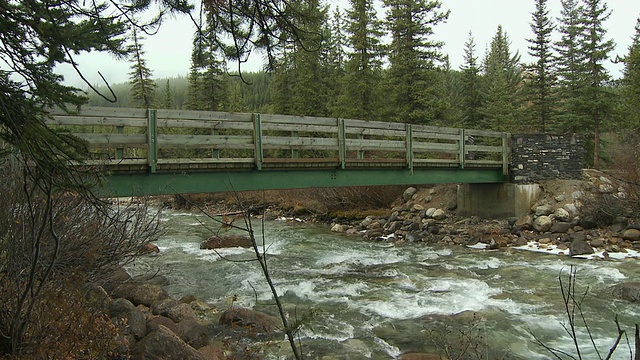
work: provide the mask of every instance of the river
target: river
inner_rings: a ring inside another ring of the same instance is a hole
[[[573,265],[577,270],[577,291],[581,296],[589,287],[582,310],[604,358],[617,334],[614,319],[616,314],[633,343],[632,327],[640,314],[640,305],[608,298],[604,290],[613,284],[638,278],[640,271],[636,260],[597,261],[523,251],[491,251],[458,247],[441,247],[418,244],[395,245],[390,242],[371,242],[330,232],[329,227],[290,221],[265,221],[263,232],[260,220],[253,219],[253,226],[259,240],[265,239],[271,275],[288,311],[307,320],[300,339],[308,359],[393,359],[405,351],[442,352],[446,343],[454,356],[467,347],[476,349],[486,359],[548,359],[552,356],[534,341],[535,335],[548,346],[574,353],[571,340],[563,328],[567,323],[558,278],[561,272],[566,276]],[[228,259],[222,259],[211,250],[199,250],[199,244],[220,228],[203,215],[167,211],[162,215],[166,233],[156,242],[161,251],[159,255],[141,259],[129,269],[134,273],[158,270],[171,281],[167,289],[174,298],[191,294],[223,310],[231,306],[252,307],[276,315],[271,294],[256,262],[228,261],[253,258],[249,249],[225,249],[220,252]],[[584,327],[579,327],[578,332],[584,359],[597,358]],[[629,351],[624,340],[613,359],[629,359]],[[286,350],[270,349],[271,359],[283,358]]]

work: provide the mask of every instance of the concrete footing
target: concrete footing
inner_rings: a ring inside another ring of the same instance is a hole
[[[477,216],[487,219],[504,219],[510,217],[520,217],[528,214],[532,205],[536,202],[540,192],[539,184],[520,184],[502,183],[500,184],[464,184],[458,185],[457,198],[457,211],[459,216]]]

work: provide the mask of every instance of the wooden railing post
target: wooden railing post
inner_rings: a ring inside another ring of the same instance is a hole
[[[216,159],[220,159],[220,150],[216,148],[213,148],[213,158]],[[219,129],[215,128],[213,130],[213,136],[216,137],[219,135]]]
[[[364,151],[362,150],[358,150],[357,153],[357,158],[360,159],[364,159]],[[362,134],[358,134],[358,139],[362,140],[363,138],[364,140],[364,135]]]
[[[340,159],[341,169],[346,169],[346,132],[344,119],[338,119],[338,135],[339,151],[339,155]]]
[[[255,163],[257,170],[262,170],[263,155],[262,142],[261,131],[261,127],[260,114],[253,114],[254,139],[254,151]]]
[[[502,161],[503,175],[506,175],[505,176],[509,174],[509,142],[510,134],[508,133],[502,133]]]
[[[117,148],[116,151],[116,159],[119,160],[123,159],[124,155],[124,151],[123,148]],[[121,135],[122,133],[123,135],[124,126],[120,125],[121,126],[117,126],[117,134]]]
[[[410,124],[406,124],[406,158],[408,169],[409,170],[412,175],[413,173],[413,144],[412,125]]]
[[[465,150],[466,139],[465,130],[460,128],[459,152],[459,159],[460,169],[464,169],[465,165],[466,149]]]
[[[147,112],[148,136],[148,159],[149,171],[155,174],[157,165],[157,125],[156,120],[157,110],[153,109],[148,109]]]
[[[299,156],[299,150],[298,148],[294,148],[291,150],[291,154],[292,158],[298,158]],[[298,131],[292,131],[291,134],[292,138],[297,138],[298,136]]]

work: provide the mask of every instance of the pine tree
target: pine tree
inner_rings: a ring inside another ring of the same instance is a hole
[[[601,154],[601,132],[604,124],[611,120],[614,106],[614,96],[610,87],[611,77],[604,65],[605,61],[609,59],[609,54],[615,47],[615,43],[612,39],[606,40],[606,31],[603,23],[610,17],[611,12],[603,0],[584,0],[585,4],[584,10],[584,40],[579,48],[586,57],[586,78],[588,86],[584,89],[583,107],[585,110],[588,121],[586,129],[593,138],[593,167],[599,170]]]
[[[636,133],[640,131],[640,18],[638,18],[632,43],[629,47],[629,53],[624,59],[624,69],[622,83],[622,108],[621,115],[622,119],[621,124],[623,129],[635,131]]]
[[[468,39],[464,46],[464,62],[460,68],[462,75],[460,89],[461,117],[461,126],[467,128],[485,128],[486,126],[483,121],[483,117],[481,113],[482,102],[480,69],[477,56],[475,54],[475,41],[471,31],[469,31]]]
[[[384,4],[388,7],[386,25],[391,32],[392,38],[389,54],[390,67],[388,71],[385,92],[392,110],[391,117],[394,121],[428,124],[443,116],[446,107],[444,94],[440,93],[438,83],[441,74],[438,74],[438,65],[443,63],[445,59],[440,50],[445,43],[433,39],[434,27],[448,19],[449,13],[440,10],[442,3],[437,0],[385,0]]]
[[[555,43],[555,49],[557,53],[557,71],[560,88],[560,98],[558,122],[553,131],[564,133],[568,132],[573,133],[579,132],[585,120],[581,105],[582,92],[586,85],[585,70],[586,59],[580,48],[580,44],[583,40],[584,26],[581,16],[583,11],[577,0],[561,0],[562,7],[561,16],[558,20],[561,39]]]
[[[165,85],[164,91],[163,106],[164,109],[173,109],[173,94],[170,85],[170,81],[171,80],[167,79]]]
[[[149,108],[152,106],[155,100],[155,94],[157,85],[152,78],[152,71],[147,67],[145,58],[144,57],[145,53],[142,46],[143,38],[139,36],[135,27],[132,27],[132,43],[130,46],[129,52],[132,54],[130,59],[131,63],[130,74],[131,94],[134,106],[138,107]]]
[[[531,28],[535,38],[527,39],[529,46],[529,54],[537,60],[526,68],[529,72],[525,90],[528,98],[532,104],[531,108],[533,124],[532,128],[545,133],[552,122],[556,104],[554,90],[557,80],[554,67],[554,61],[551,37],[555,27],[549,17],[549,11],[547,8],[547,0],[536,0],[536,9],[532,16]]]
[[[325,32],[329,34],[327,50],[327,57],[325,61],[325,66],[327,73],[327,79],[328,97],[327,101],[328,115],[332,117],[339,117],[344,116],[345,111],[340,99],[343,95],[344,80],[345,72],[346,54],[345,49],[347,45],[345,36],[343,31],[344,27],[344,19],[339,8],[334,11],[330,24],[330,28]]]
[[[485,98],[481,111],[482,115],[487,118],[487,126],[493,130],[506,131],[516,131],[521,124],[517,123],[520,118],[520,97],[521,80],[520,57],[517,52],[512,55],[508,36],[499,24],[496,34],[493,38],[484,60],[484,72],[483,91]]]
[[[379,86],[381,77],[383,45],[379,42],[383,34],[381,21],[378,20],[373,0],[350,0],[351,7],[347,12],[347,24],[346,28],[349,36],[349,42],[350,49],[345,69],[344,93],[341,100],[345,110],[344,117],[348,117],[369,120],[376,120],[379,107]]]

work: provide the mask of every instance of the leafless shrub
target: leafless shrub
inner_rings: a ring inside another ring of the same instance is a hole
[[[140,252],[143,246],[158,235],[158,222],[145,206],[115,208],[86,193],[61,191],[48,176],[30,176],[28,170],[15,164],[6,164],[0,168],[0,197],[2,201],[0,208],[0,357],[4,354],[15,356],[38,352],[57,341],[48,342],[42,337],[47,332],[36,329],[57,328],[64,324],[46,323],[63,321],[50,315],[48,306],[55,306],[69,314],[82,312],[83,302],[79,299],[73,299],[70,294],[79,294],[79,288],[85,281],[97,281],[116,267],[133,260]]]

